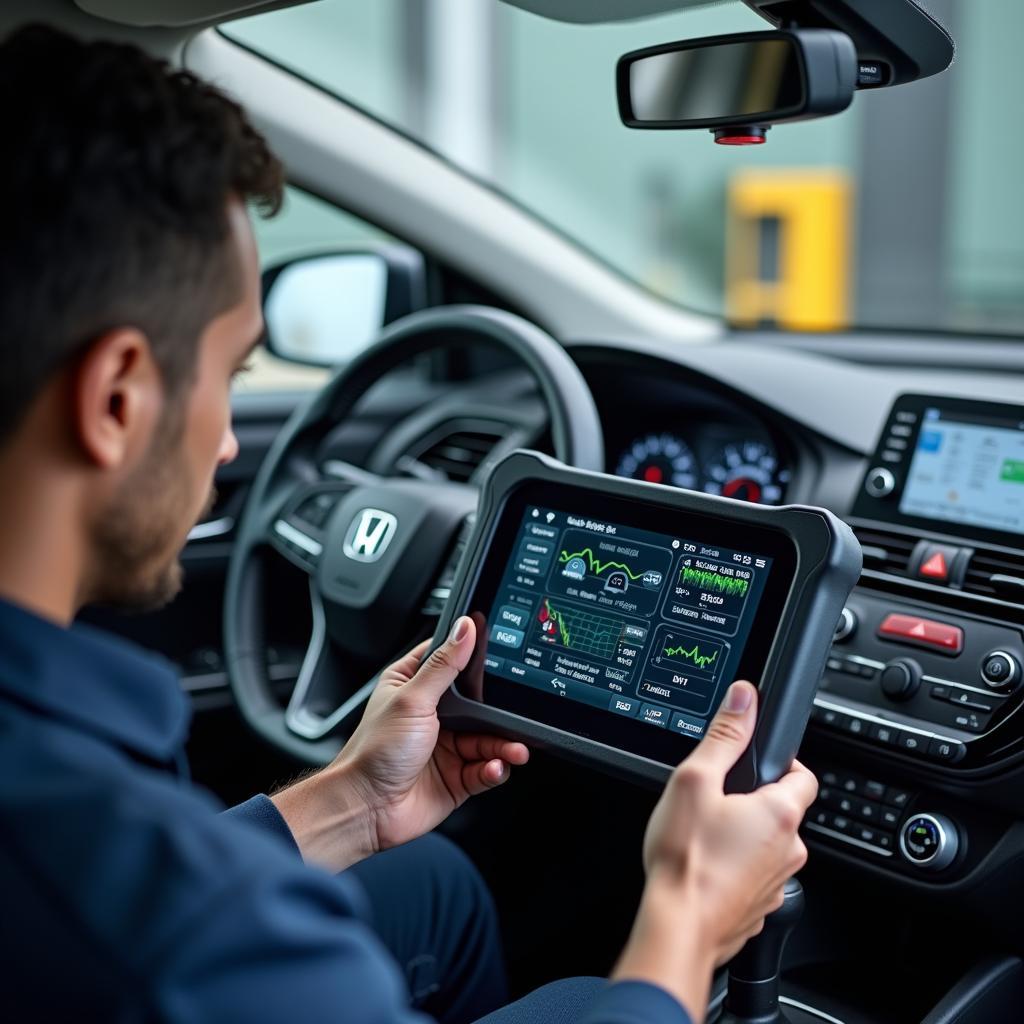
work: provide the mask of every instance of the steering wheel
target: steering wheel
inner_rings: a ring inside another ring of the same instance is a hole
[[[415,313],[390,324],[374,345],[348,364],[286,422],[269,450],[253,482],[239,520],[227,576],[224,618],[224,652],[229,682],[242,716],[265,740],[304,761],[318,765],[333,759],[356,724],[357,713],[375,685],[377,672],[394,657],[400,645],[425,626],[425,598],[436,616],[447,597],[477,503],[477,488],[465,483],[380,476],[336,459],[321,467],[316,458],[321,443],[349,416],[359,399],[384,375],[417,356],[455,343],[486,344],[512,352],[534,377],[546,407],[556,456],[568,464],[599,471],[605,468],[602,435],[597,409],[583,376],[558,342],[534,325],[510,313],[483,306],[447,306]],[[264,591],[268,551],[284,557],[307,573],[312,607],[311,635],[288,706],[282,708],[268,672]]]

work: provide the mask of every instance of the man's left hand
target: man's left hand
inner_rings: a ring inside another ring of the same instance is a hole
[[[458,618],[448,639],[420,665],[428,640],[385,670],[370,698],[362,720],[337,759],[323,771],[272,797],[291,828],[305,857],[338,871],[375,851],[405,843],[433,829],[469,797],[498,786],[509,777],[512,766],[526,764],[530,753],[524,744],[492,736],[456,733],[441,728],[437,713],[437,703],[472,656],[477,630],[471,618]]]

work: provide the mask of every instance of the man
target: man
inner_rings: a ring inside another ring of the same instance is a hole
[[[581,978],[553,985],[506,1008],[493,910],[478,875],[450,843],[425,835],[463,801],[503,782],[529,756],[523,745],[497,738],[440,733],[435,706],[474,648],[474,623],[461,618],[446,643],[421,665],[419,648],[386,670],[357,731],[334,764],[270,798],[258,797],[223,814],[182,775],[187,703],[166,666],[110,637],[70,624],[87,602],[153,607],[171,598],[179,586],[178,551],[209,498],[215,467],[237,454],[230,423],[230,382],[262,334],[258,262],[246,204],[274,212],[281,198],[281,167],[235,104],[187,73],[173,71],[129,47],[79,41],[35,27],[0,43],[0,77],[7,142],[0,178],[6,198],[0,276],[0,778],[0,947],[4,953],[4,1011],[19,1020],[322,1021],[386,1024],[424,1020],[417,1007],[446,1022],[633,1024],[702,1020],[712,970],[735,954],[781,900],[782,885],[807,856],[795,830],[817,787],[802,766],[753,795],[723,796],[723,778],[752,736],[757,691],[736,683],[699,750],[676,771],[649,824],[644,849],[648,880],[632,934],[610,981]]]

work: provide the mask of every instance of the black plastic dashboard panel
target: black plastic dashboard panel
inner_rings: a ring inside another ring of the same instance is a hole
[[[772,343],[771,335],[757,334],[749,338],[737,333],[718,344],[689,344],[679,339],[638,338],[627,341],[599,338],[566,342],[571,355],[581,363],[594,364],[603,359],[628,359],[638,366],[677,368],[747,404],[753,414],[770,415],[776,423],[785,419],[864,457],[871,453],[896,397],[905,392],[1018,403],[1024,390],[1024,373],[915,367],[902,368],[898,373],[890,366],[875,367]],[[834,509],[845,515],[849,506]]]

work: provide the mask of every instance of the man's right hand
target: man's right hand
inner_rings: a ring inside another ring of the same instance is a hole
[[[647,882],[630,940],[613,974],[613,979],[649,980],[679,998],[695,1022],[703,1021],[713,970],[733,957],[762,928],[765,916],[782,905],[784,884],[806,861],[807,851],[797,832],[805,812],[817,795],[817,783],[811,772],[796,761],[784,777],[749,794],[724,794],[725,777],[749,744],[756,719],[757,690],[748,682],[736,682],[731,688],[702,742],[674,772],[650,820],[643,847]]]

